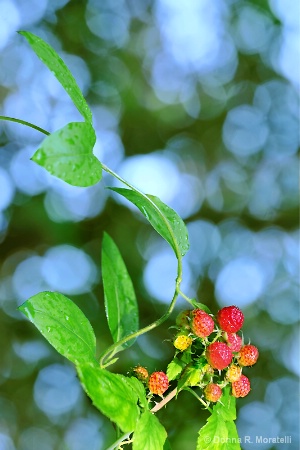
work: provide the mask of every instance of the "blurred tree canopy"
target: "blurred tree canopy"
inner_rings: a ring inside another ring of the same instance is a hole
[[[238,427],[240,436],[273,438],[291,436],[291,443],[264,443],[263,449],[299,449],[299,403],[297,398],[299,367],[299,247],[298,232],[299,203],[298,188],[299,110],[299,1],[190,0],[182,2],[167,0],[30,0],[3,0],[0,6],[0,85],[1,115],[21,118],[53,132],[70,121],[80,120],[78,113],[57,81],[36,57],[17,30],[27,30],[39,35],[56,49],[73,73],[92,110],[97,137],[94,153],[100,160],[145,192],[156,195],[180,214],[187,224],[191,247],[184,259],[183,291],[205,303],[215,312],[222,306],[235,304],[245,312],[244,338],[260,348],[260,360],[249,372],[252,384],[251,395],[238,401]],[[83,394],[73,368],[48,345],[39,333],[15,308],[40,290],[57,290],[70,297],[92,322],[98,341],[99,353],[111,343],[103,306],[100,257],[103,232],[107,231],[117,243],[133,280],[139,304],[141,325],[147,325],[164,313],[171,299],[177,267],[171,251],[137,210],[104,187],[119,185],[107,174],[98,185],[88,188],[71,187],[49,175],[29,159],[44,137],[36,131],[14,123],[0,121],[0,333],[2,352],[0,364],[0,450],[97,450],[106,448],[114,439],[114,429],[108,420],[100,415]],[[123,374],[139,362],[152,370],[165,370],[173,354],[171,327],[179,310],[188,305],[181,299],[172,320],[138,340],[111,369]],[[207,416],[196,400],[183,393],[158,414],[168,431],[173,450],[194,449],[197,435]],[[244,442],[241,447],[252,450],[253,444]]]

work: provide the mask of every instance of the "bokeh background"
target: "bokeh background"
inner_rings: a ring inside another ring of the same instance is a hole
[[[104,163],[145,192],[157,195],[180,214],[187,224],[191,247],[184,259],[183,291],[205,303],[214,311],[226,305],[235,304],[245,312],[244,337],[260,348],[259,363],[244,372],[251,378],[252,390],[248,397],[239,400],[237,426],[242,439],[249,435],[253,443],[242,443],[244,450],[299,449],[299,242],[298,238],[299,52],[299,2],[292,0],[184,0],[71,0],[0,0],[0,114],[30,121],[51,132],[71,121],[81,120],[79,114],[55,78],[39,61],[17,30],[31,31],[48,41],[61,55],[75,76],[92,109],[97,137],[94,153]],[[73,366],[56,353],[33,326],[15,309],[26,299],[42,290],[60,291],[73,300],[91,321],[96,334],[99,353],[111,343],[103,306],[100,259],[102,232],[107,231],[117,243],[133,279],[139,303],[141,325],[147,325],[164,313],[172,296],[177,264],[171,250],[132,206],[104,188],[116,184],[107,174],[98,185],[86,189],[71,187],[51,176],[29,160],[44,137],[36,131],[14,123],[0,122],[0,331],[1,347],[0,370],[0,450],[102,450],[114,441],[115,433],[111,423],[96,410],[82,391]],[[165,370],[173,355],[171,327],[179,310],[188,305],[179,299],[176,310],[167,324],[140,338],[111,369],[124,374],[137,363],[145,365],[151,370]],[[183,393],[159,414],[174,450],[195,449],[198,430],[205,422],[207,414],[190,394]],[[271,443],[270,438],[291,436],[291,443]],[[255,443],[256,436],[263,436],[269,442]]]

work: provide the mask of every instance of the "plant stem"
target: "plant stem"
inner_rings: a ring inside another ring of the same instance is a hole
[[[176,388],[172,390],[162,401],[158,403],[151,409],[151,413],[155,413],[165,406],[168,402],[174,398],[177,393],[177,388]]]
[[[124,440],[128,438],[133,431],[129,431],[131,432],[128,432],[122,436],[116,441],[108,448],[105,450],[116,450],[114,449],[118,448],[119,444],[121,444]]]
[[[50,135],[50,133],[42,128],[39,127],[29,122],[23,120],[10,117],[6,116],[0,116],[0,120],[2,120],[14,122],[30,127],[46,135]]]
[[[193,304],[192,299],[191,299],[187,296],[180,290],[179,289],[179,294],[190,304],[193,306]]]
[[[135,338],[157,327],[167,320],[174,308],[178,296],[180,292],[180,286],[182,279],[182,257],[173,231],[168,221],[153,201],[145,194],[133,186],[104,164],[101,163],[103,170],[113,176],[131,189],[136,192],[147,200],[162,218],[169,232],[172,237],[174,248],[178,263],[177,268],[177,275],[175,289],[173,297],[169,307],[165,314],[161,317],[149,325],[127,336],[110,346],[100,357],[100,366],[103,368],[108,366],[111,362],[104,362],[108,359],[111,359],[118,347],[119,347],[130,340]]]
[[[103,368],[107,367],[110,363],[105,364],[105,360],[110,356],[114,355],[117,348],[130,340],[135,338],[157,327],[167,320],[171,314],[174,308],[178,295],[179,285],[181,281],[181,274],[182,268],[178,260],[178,275],[176,281],[176,285],[174,294],[172,300],[168,309],[165,314],[155,321],[149,325],[127,336],[115,343],[111,346],[101,355],[100,362],[100,366]]]
[[[155,328],[160,325],[165,321],[166,321],[171,314],[174,308],[178,295],[181,294],[187,301],[191,302],[180,290],[180,285],[182,278],[182,258],[175,235],[168,221],[154,202],[145,194],[133,186],[108,167],[101,163],[103,170],[110,174],[120,181],[125,185],[143,197],[148,201],[161,217],[165,224],[172,238],[173,246],[178,262],[176,284],[173,297],[167,312],[160,318],[155,321],[151,324],[125,337],[108,348],[102,355],[100,361],[101,368],[107,367],[109,363],[104,364],[108,356],[112,357],[117,349],[117,348],[130,340]],[[0,120],[12,121],[32,128],[48,136],[49,132],[27,121],[6,116],[0,116]]]
[[[213,412],[211,408],[207,405],[205,401],[198,396],[194,391],[195,390],[189,389],[191,388],[186,388],[186,390],[196,397],[205,407],[205,409],[206,409],[211,413]]]

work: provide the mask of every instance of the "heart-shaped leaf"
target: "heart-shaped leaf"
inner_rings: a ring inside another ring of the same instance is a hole
[[[92,113],[74,77],[66,65],[53,48],[39,37],[29,32],[23,31],[18,32],[25,37],[33,50],[43,63],[50,69],[66,91],[79,111],[88,123],[92,123]]]
[[[102,169],[100,161],[94,156],[92,152],[96,139],[93,128],[86,122],[72,122],[45,138],[41,146],[35,153],[31,159],[44,168],[53,175],[74,186],[88,187],[95,184],[101,179],[102,173]]]
[[[91,324],[80,309],[69,299],[60,293],[46,291],[35,295],[23,303],[18,309],[27,316],[32,323],[36,326],[41,333],[58,352],[71,361],[76,364],[80,362],[95,361],[96,343],[96,339]]]

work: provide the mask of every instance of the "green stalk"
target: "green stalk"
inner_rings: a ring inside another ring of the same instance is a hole
[[[46,135],[50,135],[50,133],[42,128],[39,127],[29,122],[23,120],[10,117],[6,116],[0,116],[0,120],[2,120],[14,122],[30,127]]]
[[[130,340],[139,336],[159,326],[168,319],[172,312],[174,308],[177,298],[179,294],[179,287],[181,282],[182,270],[182,266],[181,259],[179,259],[178,262],[177,274],[176,283],[174,294],[172,300],[168,309],[165,314],[155,321],[149,325],[125,337],[112,345],[107,349],[102,354],[100,358],[100,365],[102,369],[113,363],[109,361],[106,364],[105,361],[109,358],[110,360],[115,353],[117,348]]]

